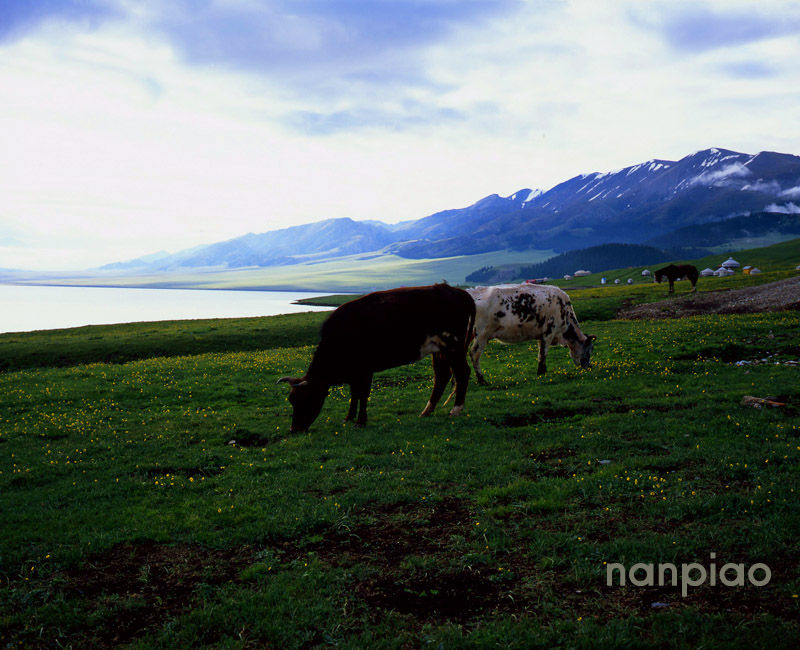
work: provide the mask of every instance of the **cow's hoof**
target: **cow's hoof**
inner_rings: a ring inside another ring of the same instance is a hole
[[[454,406],[449,415],[452,416],[456,416],[460,415],[463,409],[463,405],[459,405],[461,406]]]
[[[420,417],[425,417],[430,416],[433,412],[435,408],[435,407],[429,402],[420,414],[419,418]]]

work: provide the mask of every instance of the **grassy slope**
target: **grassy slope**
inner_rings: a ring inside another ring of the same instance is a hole
[[[413,260],[390,255],[355,255],[331,260],[284,266],[235,270],[206,269],[135,276],[117,276],[113,274],[56,275],[52,274],[16,273],[1,275],[0,282],[86,286],[105,286],[171,288],[289,290],[363,292],[403,285],[422,285],[446,280],[452,284],[462,284],[466,275],[484,266],[511,267],[536,263],[551,257],[554,253],[549,251],[499,251],[480,255],[428,260]],[[763,248],[741,251],[733,254],[742,258],[742,263],[755,265],[766,271],[794,269],[800,261],[800,238]],[[611,284],[618,277],[623,283],[630,277],[639,282],[643,267],[594,274],[564,285],[568,287],[598,285],[604,275]],[[697,265],[714,267],[731,255],[725,252],[695,261]],[[563,280],[555,280],[554,284],[563,285]]]
[[[289,435],[286,389],[274,383],[283,374],[300,374],[308,364],[322,313],[273,318],[99,327],[0,337],[0,349],[10,369],[0,375],[0,641],[1,645],[108,647],[131,641],[135,647],[432,647],[793,647],[800,630],[800,556],[796,542],[800,529],[800,449],[798,369],[773,362],[798,358],[799,313],[704,317],[660,322],[608,322],[601,308],[591,320],[592,295],[572,294],[586,330],[599,336],[593,371],[578,372],[561,348],[550,351],[548,375],[536,377],[535,346],[489,344],[483,362],[490,387],[470,386],[465,417],[417,419],[431,386],[429,360],[377,375],[366,430],[340,425],[348,401],[345,389],[334,389],[310,435]],[[709,563],[767,563],[773,578],[765,587],[697,586],[683,598],[678,587],[607,587],[604,562]],[[739,405],[745,394],[778,396],[790,406],[759,410]],[[660,288],[617,288],[621,300]],[[735,365],[772,354],[769,365]]]
[[[569,292],[580,320],[595,319],[610,319],[627,302],[651,302],[664,299],[667,285],[656,285],[651,276],[642,276],[642,271],[648,268],[652,272],[663,265],[657,265],[652,267],[634,267],[608,271],[570,280],[552,279],[547,282],[561,287]],[[762,269],[762,274],[753,276],[738,275],[724,278],[700,278],[697,291],[717,291],[763,284],[793,276],[796,272],[795,268],[800,262],[800,238],[758,249],[737,252],[734,257],[744,266],[748,264]],[[693,264],[701,270],[707,267],[716,268],[731,255],[726,253],[709,256],[695,260],[684,260],[680,262]],[[331,296],[300,301],[315,305],[339,304],[349,296]],[[688,283],[677,283],[677,292],[688,291],[690,287]],[[603,277],[608,281],[606,285],[600,284]],[[627,285],[628,278],[633,280],[633,285]],[[613,284],[616,279],[620,279],[620,285]]]
[[[118,363],[154,357],[196,355],[205,353],[260,350],[271,347],[290,347],[307,344],[315,339],[320,325],[326,316],[324,312],[267,317],[228,319],[208,319],[125,324],[106,326],[91,326],[58,330],[0,334],[0,371],[16,370],[37,367],[58,367],[97,363]]]
[[[356,255],[325,261],[292,265],[227,271],[216,269],[191,272],[162,273],[144,276],[121,276],[96,274],[71,277],[45,277],[30,275],[14,280],[22,282],[83,286],[114,286],[168,288],[223,289],[299,290],[318,291],[364,291],[394,287],[400,285],[423,285],[446,280],[452,284],[463,283],[465,275],[482,266],[518,262],[540,261],[552,255],[552,251],[520,252],[500,251],[486,254],[440,259],[406,259],[391,255]]]
[[[691,263],[701,270],[707,267],[715,269],[723,262],[732,256],[743,266],[747,265],[756,266],[763,272],[790,273],[800,264],[800,238],[765,247],[732,253],[721,253],[693,260],[676,260],[675,263]],[[642,277],[642,271],[647,269],[653,272],[664,265],[659,264],[606,271],[567,281],[555,278],[552,283],[564,287],[599,286],[603,276],[610,285],[617,279],[624,283],[630,278],[636,283],[652,283],[652,275],[648,278]],[[751,282],[764,282],[777,276],[765,278],[754,277]],[[709,282],[719,279],[710,277]]]

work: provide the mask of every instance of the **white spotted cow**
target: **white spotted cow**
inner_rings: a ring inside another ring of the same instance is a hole
[[[553,343],[569,347],[570,355],[576,365],[585,369],[591,367],[591,356],[596,335],[587,336],[581,331],[568,295],[556,286],[526,284],[478,287],[467,290],[476,304],[475,338],[470,348],[470,357],[479,383],[486,383],[480,368],[480,357],[488,341],[497,339],[504,343],[514,343],[538,339],[538,375],[546,373],[546,356],[549,348]]]

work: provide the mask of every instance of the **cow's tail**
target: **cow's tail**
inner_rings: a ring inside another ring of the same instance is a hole
[[[470,345],[476,334],[475,331],[476,316],[476,312],[472,312],[469,317],[468,322],[467,331],[465,335],[465,347],[464,352],[465,356],[468,353]]]

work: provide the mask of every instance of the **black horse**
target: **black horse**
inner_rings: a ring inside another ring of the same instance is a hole
[[[665,277],[669,282],[669,293],[674,293],[674,281],[686,277],[691,281],[692,287],[692,291],[696,291],[696,286],[699,275],[697,268],[691,265],[675,265],[671,264],[655,272],[654,281],[660,283]]]

